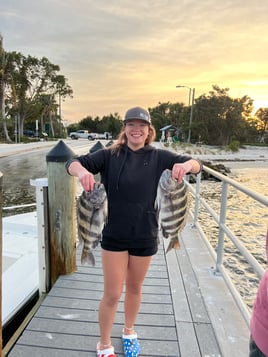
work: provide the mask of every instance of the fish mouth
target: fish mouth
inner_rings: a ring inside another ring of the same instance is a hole
[[[178,182],[174,179],[171,177],[169,178],[165,181],[160,181],[159,184],[164,191],[169,191],[176,188],[178,184]]]

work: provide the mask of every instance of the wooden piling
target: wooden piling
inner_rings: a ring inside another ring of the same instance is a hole
[[[3,175],[1,171],[0,174],[0,258],[1,256],[0,261],[0,322],[1,326],[0,343],[0,357],[2,357],[2,188],[3,188],[2,184],[3,180]]]
[[[67,160],[75,156],[74,152],[62,141],[60,141],[46,156],[47,165],[48,183],[49,232],[50,252],[50,279],[52,287],[59,275],[70,274],[76,270],[76,204],[75,200],[76,194],[76,183],[75,178],[71,176],[66,172],[65,165]]]

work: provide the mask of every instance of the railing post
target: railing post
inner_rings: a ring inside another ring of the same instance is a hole
[[[47,293],[50,289],[50,267],[49,260],[50,262],[49,241],[49,235],[48,228],[49,230],[48,215],[48,182],[47,178],[40,178],[38,179],[30,180],[30,184],[36,188],[36,198],[37,216],[38,238],[38,257],[39,279],[39,293],[40,297],[43,293]]]
[[[0,303],[0,322],[1,326],[0,343],[0,357],[2,357],[2,315],[2,191],[3,185],[2,187],[3,179],[3,175],[1,171],[0,174],[0,258],[0,298],[1,296]]]
[[[75,156],[74,152],[61,140],[46,156],[47,163],[48,183],[48,196],[49,218],[50,259],[51,287],[55,282],[59,275],[69,274],[76,270],[76,236],[75,211],[76,181],[74,177],[67,174],[65,166],[67,160]]]
[[[216,270],[217,274],[220,270],[220,266],[222,265],[224,246],[224,231],[223,226],[225,223],[226,216],[227,200],[228,185],[227,182],[222,182],[221,204],[220,206],[219,225],[219,231],[218,242],[217,253]]]
[[[195,201],[194,212],[193,227],[196,227],[196,223],[198,222],[198,216],[199,202],[200,196],[201,178],[201,174],[200,172],[197,176],[196,180],[196,184]]]

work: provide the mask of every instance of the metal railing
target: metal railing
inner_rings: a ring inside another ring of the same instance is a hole
[[[36,203],[32,203],[28,204],[17,205],[2,207],[3,212],[5,210],[11,210],[20,209],[32,207],[36,207]]]
[[[221,193],[220,210],[219,214],[210,206],[206,200],[201,197],[201,173],[197,175],[196,185],[191,185],[187,183],[189,190],[195,199],[194,204],[194,209],[190,213],[193,218],[193,226],[196,228],[206,244],[212,256],[215,260],[216,267],[215,274],[221,274],[225,281],[243,316],[249,326],[250,321],[250,312],[232,281],[228,272],[223,265],[224,261],[224,236],[228,237],[236,247],[240,253],[254,270],[257,276],[261,278],[264,273],[264,269],[261,265],[253,256],[239,239],[226,224],[227,202],[227,197],[228,187],[230,186],[250,197],[259,203],[267,207],[268,207],[268,198],[257,193],[244,186],[238,182],[204,165],[203,170],[221,182]],[[218,238],[217,249],[215,251],[203,230],[202,225],[199,219],[199,210],[201,204],[204,208],[218,225]]]

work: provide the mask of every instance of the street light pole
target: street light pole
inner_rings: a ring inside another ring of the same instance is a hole
[[[62,136],[62,125],[61,110],[61,94],[59,91],[59,125],[60,139]]]
[[[195,88],[192,88],[192,101],[191,106],[190,117],[189,124],[188,139],[188,141],[187,139],[188,143],[190,143],[191,137],[191,127],[193,115],[194,101],[195,92]]]
[[[188,137],[187,142],[190,143],[191,137],[191,127],[193,116],[194,101],[195,93],[195,88],[191,88],[187,86],[181,85],[177,85],[176,88],[188,88],[189,90],[189,99],[188,104],[189,108],[191,106],[189,122],[189,126]]]

